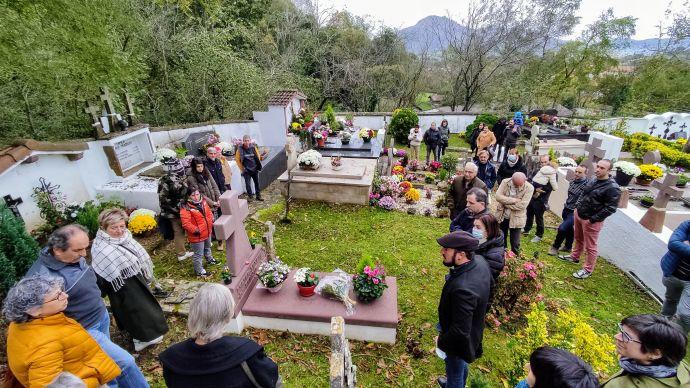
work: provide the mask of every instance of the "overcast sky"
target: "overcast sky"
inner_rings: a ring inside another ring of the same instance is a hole
[[[321,7],[332,7],[338,9],[345,9],[359,16],[370,16],[372,21],[382,23],[388,26],[402,28],[414,25],[419,20],[429,15],[445,16],[449,12],[454,19],[458,20],[466,6],[468,0],[326,0],[317,0]],[[632,16],[637,18],[635,39],[653,38],[659,35],[656,26],[664,17],[664,12],[667,7],[668,2],[663,0],[582,0],[579,16],[581,17],[581,23],[575,35],[579,35],[579,31],[583,26],[592,22],[606,9],[613,8],[615,16]],[[676,0],[672,3],[674,10],[680,8],[682,0]]]

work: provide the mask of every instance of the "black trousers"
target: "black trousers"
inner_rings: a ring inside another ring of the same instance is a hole
[[[532,199],[529,204],[527,208],[527,220],[524,229],[526,233],[530,231],[534,222],[536,222],[536,236],[543,237],[544,233],[544,214],[546,210],[546,204],[538,199]]]
[[[258,199],[260,197],[260,193],[259,182],[258,178],[259,172],[257,171],[253,171],[245,170],[242,174],[245,182],[246,190],[248,196],[251,197],[255,194],[254,193],[251,188],[251,181],[253,180],[255,188],[255,193]]]
[[[521,228],[509,228],[510,219],[505,219],[501,222],[500,227],[504,235],[504,246],[508,248],[508,237],[510,241],[510,246],[513,253],[519,254],[520,250],[520,236]]]

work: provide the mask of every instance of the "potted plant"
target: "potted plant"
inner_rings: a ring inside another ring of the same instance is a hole
[[[383,266],[378,263],[374,264],[372,258],[363,258],[358,266],[359,267],[364,266],[359,270],[357,274],[353,275],[353,288],[359,300],[364,303],[368,303],[381,297],[384,291],[387,287],[385,280],[385,270]]]
[[[350,132],[346,130],[345,130],[341,132],[341,143],[345,145],[348,144],[349,144],[350,141],[352,136]]]
[[[685,187],[690,179],[685,175],[684,174],[680,174],[677,181],[676,186],[679,187]]]
[[[314,291],[319,281],[317,274],[308,267],[300,268],[294,273],[293,279],[297,284],[300,295],[304,297],[309,297],[314,295]]]
[[[418,189],[414,188],[410,188],[405,194],[405,198],[407,203],[414,203],[419,201],[421,197],[420,191]]]
[[[641,196],[640,201],[641,205],[646,208],[652,207],[654,203],[654,199],[652,196],[646,195],[642,197]]]
[[[363,139],[364,143],[368,143],[372,141],[371,140],[375,135],[374,131],[372,129],[366,128],[362,128],[359,133],[359,137]]]
[[[663,172],[660,167],[650,164],[643,164],[639,166],[641,172],[636,179],[637,183],[644,186],[649,186],[652,181],[662,176]]]
[[[318,131],[314,131],[312,136],[316,140],[318,148],[323,148],[325,145],[325,141],[324,136],[322,132],[317,130]]]
[[[282,287],[286,278],[287,278],[289,271],[289,267],[278,258],[270,260],[261,264],[256,272],[262,285],[270,291],[268,292],[277,293]]]
[[[228,266],[224,266],[221,272],[221,277],[225,285],[230,285],[232,282],[232,273],[229,268]]]
[[[341,170],[343,166],[342,159],[340,156],[333,156],[330,158],[331,164],[331,166],[332,170],[336,171]]]
[[[618,184],[618,185],[623,187],[628,186],[633,177],[639,176],[641,172],[640,168],[632,162],[624,161],[617,161],[613,166],[616,171],[615,180]]]
[[[260,239],[254,231],[250,231],[248,238],[249,237],[250,244],[253,250],[256,246],[256,245],[260,244],[261,240]]]
[[[312,170],[316,170],[320,167],[321,163],[321,155],[318,151],[314,150],[308,150],[298,156],[297,162],[301,169],[305,169]]]

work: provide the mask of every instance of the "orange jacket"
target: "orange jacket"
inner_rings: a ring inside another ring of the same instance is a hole
[[[189,243],[202,242],[209,238],[212,232],[214,218],[211,210],[206,201],[202,199],[202,205],[203,213],[194,206],[187,202],[182,205],[180,209],[180,215],[182,226],[187,233]]]
[[[82,326],[74,320],[66,317],[62,312],[54,315],[29,321],[24,323],[10,323],[7,335],[7,353],[9,367],[19,383],[26,387],[42,387],[47,385],[62,371],[70,372],[84,381],[88,387],[98,387],[112,380],[120,375],[120,370],[116,363],[104,352],[98,344]]]

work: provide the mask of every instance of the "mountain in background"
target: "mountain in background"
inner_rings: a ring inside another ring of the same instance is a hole
[[[447,17],[431,15],[419,20],[415,25],[401,29],[398,33],[403,40],[407,51],[416,54],[424,52],[426,48],[429,53],[437,53],[442,51],[446,48],[443,43],[437,37],[438,31],[442,32],[448,29],[460,32],[464,31],[466,27]],[[652,55],[659,46],[663,47],[667,43],[667,39],[650,38],[651,39],[636,40],[632,39],[615,49],[614,53],[616,57],[639,56],[645,56]],[[686,39],[680,42],[680,46],[690,51],[690,39]],[[566,41],[555,41],[553,48],[556,49]]]

